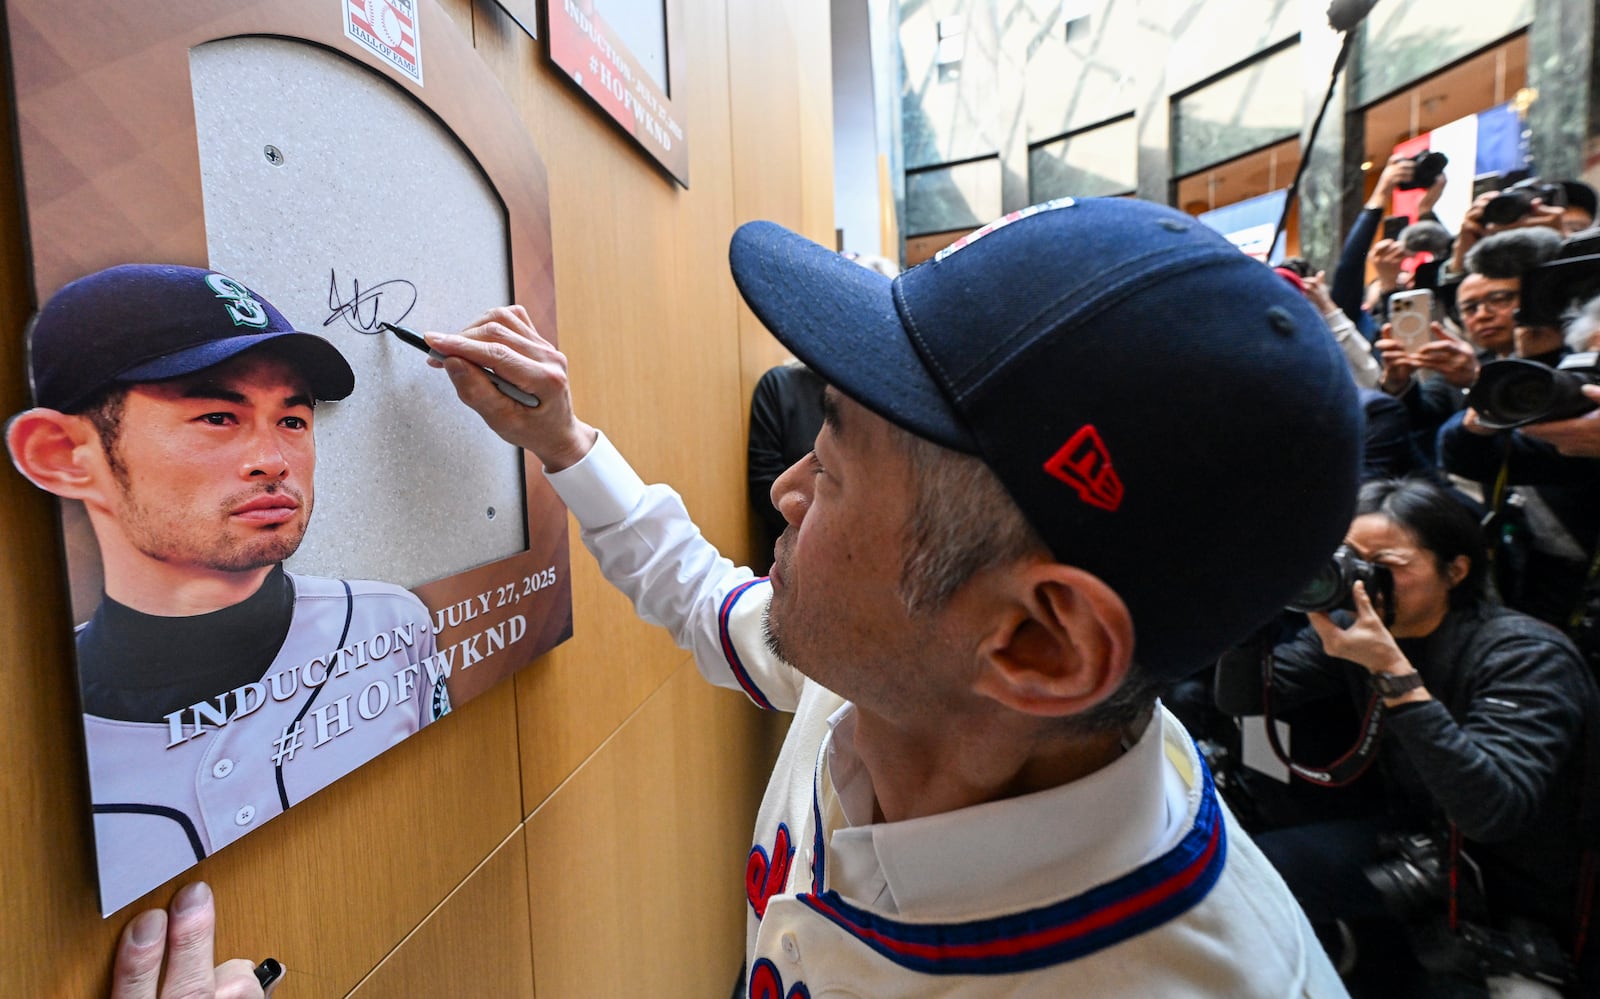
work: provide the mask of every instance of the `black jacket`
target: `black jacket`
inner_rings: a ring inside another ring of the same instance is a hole
[[[765,549],[757,560],[770,565],[774,544],[787,525],[783,517],[773,506],[769,493],[775,480],[789,467],[810,452],[823,423],[822,396],[826,383],[809,369],[799,365],[781,365],[768,370],[758,382],[752,394],[748,450],[748,488],[751,507],[763,525]]]
[[[1439,464],[1447,471],[1481,483],[1487,504],[1503,460],[1507,462],[1509,484],[1534,491],[1582,553],[1577,558],[1560,558],[1531,543],[1520,585],[1504,595],[1510,605],[1563,628],[1577,604],[1600,534],[1600,459],[1562,455],[1551,445],[1513,430],[1485,437],[1465,429],[1460,415],[1446,422],[1438,434]]]
[[[1570,942],[1575,895],[1585,837],[1596,833],[1579,819],[1589,739],[1600,725],[1600,692],[1572,644],[1556,630],[1524,614],[1482,602],[1451,610],[1437,629],[1426,638],[1399,640],[1399,647],[1421,674],[1433,700],[1387,710],[1379,745],[1379,763],[1390,810],[1400,828],[1427,830],[1441,814],[1462,831],[1466,853],[1482,865],[1491,914],[1497,919],[1516,914],[1538,919]],[[1274,707],[1304,705],[1326,696],[1345,696],[1364,706],[1368,698],[1367,671],[1359,665],[1327,656],[1316,633],[1308,627],[1274,653]]]

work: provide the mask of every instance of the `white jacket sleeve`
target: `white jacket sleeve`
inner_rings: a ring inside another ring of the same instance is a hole
[[[1356,384],[1365,388],[1376,388],[1382,378],[1382,366],[1372,353],[1370,343],[1358,333],[1353,323],[1342,310],[1336,309],[1324,317],[1334,337],[1344,354]]]
[[[792,711],[804,677],[770,651],[765,640],[765,609],[772,593],[769,581],[721,556],[690,519],[680,497],[666,485],[646,485],[603,433],[585,458],[569,468],[545,475],[580,523],[584,543],[598,561],[602,574],[629,598],[642,619],[669,629],[678,645],[692,653],[703,676],[714,684],[744,691],[759,707]]]

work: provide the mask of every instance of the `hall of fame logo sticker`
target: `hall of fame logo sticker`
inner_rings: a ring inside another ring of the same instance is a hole
[[[343,0],[345,8],[344,29],[346,35],[390,64],[419,86],[423,85],[423,73],[420,55],[420,40],[416,0]]]

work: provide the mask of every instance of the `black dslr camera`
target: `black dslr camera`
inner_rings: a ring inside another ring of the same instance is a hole
[[[1447,853],[1441,838],[1423,832],[1400,835],[1381,835],[1378,841],[1378,852],[1384,859],[1365,868],[1363,872],[1395,918],[1408,921],[1429,911],[1449,900],[1449,865]]]
[[[1546,207],[1564,207],[1566,203],[1566,189],[1558,183],[1546,183],[1537,178],[1528,178],[1514,184],[1503,190],[1483,207],[1481,218],[1484,224],[1505,225],[1515,222],[1524,217],[1532,210],[1534,200],[1538,198]]]
[[[1402,190],[1429,189],[1448,165],[1448,157],[1442,153],[1429,151],[1423,153],[1414,159],[1414,168],[1412,178],[1408,181],[1403,181],[1397,184],[1397,188]]]
[[[1450,863],[1444,837],[1423,833],[1380,836],[1378,846],[1382,860],[1366,867],[1363,872],[1393,916],[1405,924],[1419,963],[1435,975],[1453,975],[1475,980],[1490,975],[1518,975],[1562,989],[1576,982],[1575,968],[1569,956],[1547,929],[1523,919],[1508,919],[1503,929],[1488,926],[1480,887],[1472,875],[1459,879],[1466,896],[1460,900],[1465,918],[1452,931],[1446,914],[1450,893]],[[1460,862],[1472,868],[1471,861],[1463,854]]]
[[[1326,612],[1338,609],[1354,610],[1353,587],[1356,582],[1363,583],[1373,606],[1387,625],[1393,619],[1393,576],[1389,569],[1361,559],[1349,545],[1341,545],[1287,606],[1288,610],[1300,612]]]
[[[1482,367],[1477,381],[1467,395],[1467,404],[1477,412],[1481,426],[1496,430],[1510,429],[1536,423],[1567,419],[1598,408],[1581,390],[1586,384],[1600,384],[1600,353],[1584,352],[1567,355],[1555,369],[1533,361],[1511,358],[1487,362]]]

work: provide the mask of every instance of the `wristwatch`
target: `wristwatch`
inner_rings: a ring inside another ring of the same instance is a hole
[[[1413,671],[1405,674],[1373,673],[1368,675],[1371,689],[1382,698],[1394,698],[1424,686],[1420,672]]]

